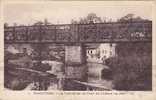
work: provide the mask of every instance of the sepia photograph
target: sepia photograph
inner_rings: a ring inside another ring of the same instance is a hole
[[[150,4],[144,5],[105,5],[101,3],[66,3],[64,4],[55,2],[53,3],[6,3],[4,6],[4,86],[5,90],[14,91],[49,91],[53,90],[62,91],[126,91],[152,91],[152,18],[152,8]]]

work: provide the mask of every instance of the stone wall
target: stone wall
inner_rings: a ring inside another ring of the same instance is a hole
[[[80,44],[76,45],[71,45],[65,46],[65,70],[66,78],[72,78],[76,79],[85,80],[85,78],[87,71],[87,67],[85,63],[86,58],[84,50],[84,46],[83,46]]]

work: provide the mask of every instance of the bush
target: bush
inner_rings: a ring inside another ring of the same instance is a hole
[[[152,77],[151,62],[147,62],[152,60],[148,58],[150,57],[137,58],[139,57],[129,56],[131,57],[127,57],[113,58],[111,59],[111,63],[109,63],[109,65],[112,70],[113,74],[113,82],[115,86],[115,89],[122,90],[151,90],[152,79],[150,78]],[[146,62],[148,63],[145,63]]]
[[[152,59],[151,52],[148,52],[152,49],[150,48],[143,49],[141,50],[142,45],[140,46],[139,46],[135,44],[132,45],[127,48],[135,48],[133,51],[125,53],[126,51],[124,49],[120,49],[120,57],[119,55],[116,57],[107,59],[106,62],[106,63],[110,68],[112,70],[113,76],[113,82],[115,87],[114,88],[118,90],[152,90]],[[144,48],[148,46],[145,43],[143,46],[145,46]],[[141,56],[141,53],[140,52],[144,52]],[[129,51],[130,50],[126,48],[126,50],[127,50]],[[121,46],[124,47],[124,45]],[[123,50],[123,54],[122,52]],[[147,50],[148,49],[150,50]],[[141,51],[138,51],[139,50]],[[123,55],[125,56],[122,56]]]

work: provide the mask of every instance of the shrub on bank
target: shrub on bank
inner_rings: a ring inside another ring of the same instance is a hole
[[[109,65],[113,73],[113,82],[115,86],[115,89],[120,90],[151,90],[152,78],[151,80],[152,72],[151,60],[150,58],[145,56],[141,58],[133,56],[128,56],[130,57],[125,57],[111,58],[109,62],[109,64],[107,61],[108,67]]]
[[[120,43],[117,48],[118,50],[117,56],[113,58],[110,58],[106,60],[106,65],[108,65],[112,71],[113,77],[112,75],[113,82],[115,87],[114,88],[118,90],[152,90],[152,66],[151,45],[149,44],[142,44],[137,43],[133,44],[125,44],[120,45]]]

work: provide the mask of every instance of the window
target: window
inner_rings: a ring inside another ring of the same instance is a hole
[[[23,53],[25,53],[26,55],[27,51],[27,48],[21,48],[23,49]]]
[[[112,51],[110,51],[110,55],[112,56]]]
[[[92,54],[92,51],[89,52]]]
[[[105,50],[105,55],[107,52],[107,50]]]
[[[112,43],[111,42],[110,47],[112,47]]]
[[[105,50],[102,50],[103,53],[105,53]]]

